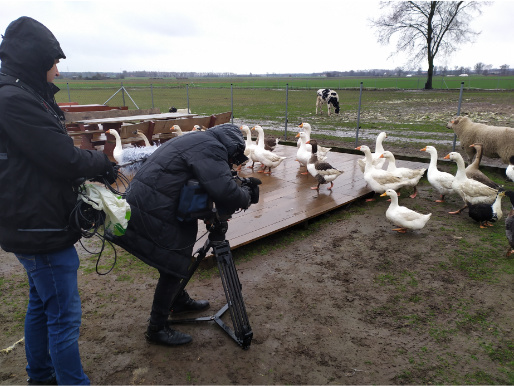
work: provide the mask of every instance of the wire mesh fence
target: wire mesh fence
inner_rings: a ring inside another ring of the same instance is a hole
[[[252,88],[250,84],[241,85],[209,83],[200,85],[192,84],[172,85],[139,85],[116,83],[94,87],[77,87],[77,85],[61,84],[61,91],[56,96],[58,102],[76,102],[80,104],[107,104],[111,106],[128,106],[130,110],[157,108],[162,112],[167,112],[171,107],[186,109],[195,114],[209,115],[232,111],[232,121],[237,124],[260,125],[266,130],[273,130],[272,134],[290,140],[296,135],[298,124],[303,121],[310,122],[317,134],[357,144],[362,134],[363,140],[373,136],[387,124],[387,132],[395,130],[399,135],[420,136],[414,132],[431,131],[434,141],[446,131],[445,123],[457,113],[464,96],[464,107],[481,102],[483,106],[512,105],[512,91],[466,89],[462,92],[465,82],[460,82],[460,96],[458,87],[450,90],[378,89],[372,87],[336,89],[340,97],[340,114],[336,117],[327,117],[327,105],[322,106],[322,115],[316,114],[316,90],[327,85],[318,79],[316,84],[309,79],[303,84],[296,82],[281,84],[272,80],[264,86]],[[450,142],[455,138],[451,132]]]

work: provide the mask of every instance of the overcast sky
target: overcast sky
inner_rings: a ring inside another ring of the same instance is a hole
[[[115,72],[137,70],[176,72],[230,72],[241,74],[304,73],[376,69],[392,69],[406,65],[406,58],[397,55],[393,58],[388,57],[395,47],[379,45],[368,19],[377,18],[381,11],[378,1],[361,0],[357,1],[273,0],[246,1],[242,0],[205,0],[81,1],[48,1],[0,0],[0,30],[2,34],[10,22],[21,16],[30,16],[43,23],[54,33],[67,57],[58,68],[63,71]],[[514,44],[512,40],[514,17],[514,1],[497,1],[483,8],[483,14],[470,23],[473,29],[482,32],[474,44],[462,45],[457,53],[446,60],[436,57],[436,66],[461,66],[473,68],[476,63],[483,62],[497,68],[505,63],[514,69]],[[418,65],[425,71],[428,65],[424,62]]]

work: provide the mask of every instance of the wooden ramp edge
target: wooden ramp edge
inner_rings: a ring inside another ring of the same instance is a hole
[[[363,178],[363,174],[358,165],[358,160],[365,157],[361,155],[333,152],[328,153],[327,161],[338,169],[345,172],[335,180],[332,191],[327,189],[329,185],[321,185],[319,192],[311,190],[311,186],[316,186],[317,182],[312,176],[300,174],[307,171],[296,160],[297,147],[279,144],[274,151],[278,155],[287,157],[277,168],[273,169],[271,175],[258,173],[258,163],[253,170],[244,165],[239,175],[243,177],[255,177],[261,179],[259,203],[252,205],[245,211],[235,213],[229,221],[226,237],[232,249],[245,245],[336,209],[362,198],[371,193],[371,189],[367,185]],[[397,167],[407,167],[415,169],[428,168],[428,163],[396,160]],[[207,234],[195,243],[194,251],[204,245]],[[199,222],[198,238],[204,235],[206,231],[204,224]]]

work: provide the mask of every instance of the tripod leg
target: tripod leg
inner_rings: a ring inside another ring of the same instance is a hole
[[[219,271],[227,300],[227,303],[234,329],[234,333],[240,343],[244,349],[248,348],[251,342],[253,335],[249,322],[241,290],[242,287],[237,274],[228,242],[226,240],[223,244],[213,247],[213,252],[218,264]]]
[[[173,304],[178,296],[180,295],[185,288],[191,278],[203,259],[204,259],[210,247],[209,241],[207,241],[203,247],[198,250],[195,254],[197,255],[195,259],[189,267],[188,269],[187,278],[181,279],[180,284],[176,292],[172,295],[173,300],[172,300],[171,304]]]

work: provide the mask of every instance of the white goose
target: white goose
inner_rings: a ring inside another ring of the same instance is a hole
[[[146,147],[131,147],[123,148],[121,139],[119,134],[115,129],[110,129],[105,132],[114,136],[116,141],[115,147],[113,150],[113,157],[118,165],[122,166],[122,172],[128,175],[133,175],[147,158],[157,149],[157,145]]]
[[[180,136],[191,133],[196,130],[187,131],[183,131],[180,126],[175,124],[170,129],[170,131],[177,133],[177,136]]]
[[[405,233],[408,229],[413,230],[418,230],[424,228],[424,227],[430,218],[432,214],[422,214],[412,210],[404,206],[400,206],[398,203],[398,195],[393,189],[387,189],[381,196],[382,197],[388,195],[391,199],[390,205],[386,211],[386,218],[400,228],[392,229],[400,233]]]
[[[382,193],[389,189],[397,190],[403,186],[402,180],[399,176],[385,170],[376,168],[372,166],[372,156],[370,148],[364,144],[355,149],[364,152],[366,158],[364,174],[364,178],[370,188],[376,193]],[[374,199],[368,199],[365,201],[371,201]]]
[[[124,163],[123,156],[124,148],[123,150],[121,139],[119,134],[116,130],[112,129],[110,129],[105,132],[112,135],[115,137],[115,147],[113,150],[113,157],[115,160],[117,164],[122,164]]]
[[[246,125],[242,125],[241,127],[240,125],[240,130],[246,135],[245,144],[245,148],[244,155],[249,158],[252,162],[252,165],[247,167],[253,169],[254,165],[257,160],[255,158],[254,153],[253,153],[256,146],[251,137],[251,132],[250,128]],[[241,166],[241,164],[238,168],[239,171]]]
[[[419,181],[424,174],[426,170],[425,168],[419,169],[413,169],[402,167],[397,167],[393,153],[389,151],[384,151],[380,157],[381,158],[385,158],[388,162],[388,166],[386,170],[396,175],[400,176],[404,184],[404,187],[414,187],[414,192],[409,196],[414,199],[417,195],[417,185]]]
[[[300,145],[298,148],[297,152],[296,159],[300,164],[302,166],[307,166],[308,163],[310,158],[313,153],[310,151],[312,150],[312,146],[311,145],[309,150],[307,146],[308,145],[306,137],[306,134],[303,132],[299,132],[296,136],[300,141]],[[308,174],[308,171],[304,172],[301,173],[303,174]]]
[[[152,146],[149,141],[145,134],[142,131],[138,130],[137,131],[137,136],[141,137],[143,140],[145,144],[145,147],[149,147]]]
[[[464,202],[465,206],[457,211],[449,212],[451,214],[458,214],[467,207],[467,203],[472,204],[477,204],[482,203],[491,204],[495,201],[497,193],[497,189],[494,189],[480,182],[467,178],[465,170],[465,163],[461,155],[457,152],[451,152],[443,159],[450,159],[456,162],[458,168],[451,188],[460,195]]]
[[[305,122],[303,122],[297,127],[301,128],[305,135],[306,142],[309,142],[311,138],[311,133],[312,129],[310,124]],[[327,157],[328,152],[332,149],[331,148],[323,147],[319,145],[318,146],[318,159],[321,161],[325,160]],[[312,153],[311,145],[307,143],[307,149]],[[297,143],[297,147],[301,146],[300,145],[300,140],[298,140]]]
[[[271,169],[276,167],[287,157],[282,157],[275,154],[265,149],[264,138],[264,132],[261,126],[258,125],[252,128],[252,130],[256,130],[258,134],[258,143],[253,152],[254,155],[257,161],[263,165],[263,168],[257,172],[262,172],[266,174],[271,174]],[[266,172],[266,168],[269,168],[268,172]]]
[[[435,147],[431,146],[427,146],[420,150],[429,153],[431,158],[427,173],[427,178],[432,187],[433,187],[440,193],[440,198],[434,202],[443,203],[445,195],[454,193],[452,188],[452,184],[454,179],[453,175],[449,173],[440,171],[437,168],[437,151]]]
[[[506,169],[506,175],[510,180],[514,181],[514,156],[511,156],[509,160],[509,164]]]
[[[385,162],[385,159],[381,158],[380,159],[381,154],[385,151],[383,145],[383,141],[387,136],[386,132],[382,132],[377,136],[376,140],[375,151],[376,152],[372,153],[373,166],[380,169],[382,168]],[[366,158],[362,159],[361,158],[358,162],[360,168],[362,172],[364,172],[365,162],[366,162]]]

